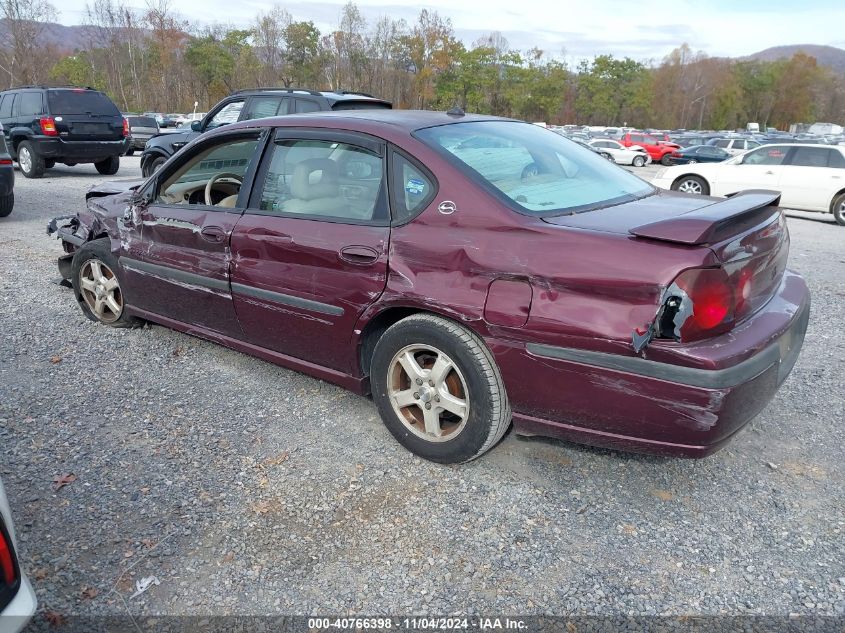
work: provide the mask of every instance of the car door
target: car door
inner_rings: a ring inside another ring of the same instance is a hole
[[[344,372],[351,371],[356,353],[348,348],[355,324],[362,311],[380,296],[386,283],[390,222],[386,185],[385,144],[371,137],[352,133],[280,129],[266,152],[248,207],[233,232],[231,280],[235,309],[247,340],[259,346]]]
[[[781,196],[781,207],[815,211],[828,211],[834,193],[845,187],[845,172],[842,154],[839,150],[820,146],[812,147],[798,146],[793,148],[786,159],[780,183]]]
[[[126,226],[120,263],[127,273],[127,287],[130,304],[145,311],[208,329],[232,337],[241,337],[241,331],[235,313],[229,286],[230,242],[232,232],[248,199],[248,192],[264,136],[258,130],[248,129],[215,136],[199,143],[174,164],[170,164],[146,185],[142,195],[144,200],[125,212],[123,222]],[[205,197],[208,186],[211,199]],[[210,183],[211,177],[219,182]]]
[[[761,189],[778,190],[784,162],[788,149],[783,146],[767,145],[714,166],[714,176],[711,181],[711,194],[716,195],[730,195],[748,189]]]

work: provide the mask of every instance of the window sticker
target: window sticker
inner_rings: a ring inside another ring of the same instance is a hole
[[[409,194],[414,195],[419,195],[423,194],[425,187],[425,182],[421,180],[412,178],[406,181],[405,189]]]

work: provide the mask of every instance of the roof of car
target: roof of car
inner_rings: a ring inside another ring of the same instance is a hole
[[[354,121],[360,124],[378,123],[409,131],[428,127],[465,122],[494,121],[516,121],[511,119],[485,115],[468,114],[456,115],[439,111],[376,109],[329,111],[314,113],[286,115],[245,121],[226,127],[230,129],[237,127],[268,127],[317,125],[325,128],[327,121],[335,121],[339,124],[343,121]]]

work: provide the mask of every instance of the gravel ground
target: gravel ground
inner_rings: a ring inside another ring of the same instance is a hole
[[[22,559],[37,591],[42,622],[57,615],[350,613],[393,614],[497,613],[502,614],[845,614],[845,491],[841,442],[845,426],[845,329],[845,229],[820,216],[790,217],[792,267],[806,276],[815,299],[804,352],[776,399],[728,448],[700,462],[624,454],[541,439],[520,439],[511,434],[483,459],[455,468],[423,462],[403,450],[381,425],[372,402],[319,381],[158,326],[123,331],[100,326],[84,318],[69,290],[59,286],[55,262],[61,246],[43,233],[47,219],[79,210],[85,189],[102,179],[91,166],[59,167],[37,182],[18,177],[16,211],[0,223],[0,312],[5,329],[0,346],[0,470],[16,517]],[[121,178],[139,175],[138,157],[122,159]],[[135,598],[135,582],[150,575],[161,582]],[[52,480],[67,472],[78,478],[57,492]]]

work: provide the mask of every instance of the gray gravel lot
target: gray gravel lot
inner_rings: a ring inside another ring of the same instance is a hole
[[[35,586],[42,614],[236,614],[298,613],[441,614],[460,612],[514,614],[845,614],[845,486],[842,438],[845,433],[845,230],[826,217],[805,214],[788,219],[793,241],[790,265],[806,276],[813,294],[813,311],[803,354],[775,400],[727,449],[702,461],[672,460],[586,448],[555,441],[517,438],[512,434],[482,459],[456,468],[422,462],[402,449],[382,426],[372,402],[322,382],[158,326],[117,331],[84,318],[68,289],[58,286],[55,260],[61,246],[44,234],[47,219],[79,210],[87,187],[104,179],[90,166],[53,168],[43,180],[17,179],[15,212],[0,222],[0,312],[5,331],[0,343],[0,468],[15,514],[23,562]],[[123,159],[119,177],[139,176],[138,156]],[[137,579],[154,575],[161,583],[133,598]],[[55,492],[53,478],[71,472],[78,480]]]

